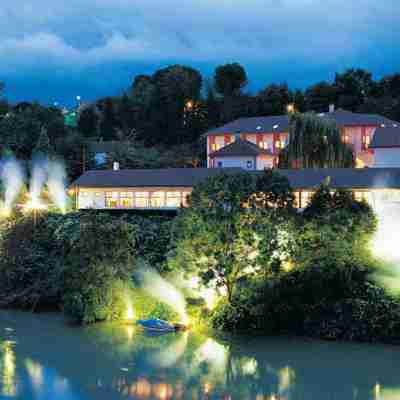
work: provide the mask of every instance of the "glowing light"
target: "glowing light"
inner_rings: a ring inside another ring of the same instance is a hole
[[[295,110],[295,105],[292,103],[291,103],[287,105],[287,112],[289,113],[293,113]]]
[[[206,360],[211,364],[217,369],[224,369],[226,365],[228,353],[225,347],[209,337],[202,346],[198,349],[196,353],[196,357],[199,362]]]
[[[146,379],[142,378],[140,378],[136,383],[136,384],[131,387],[130,392],[131,396],[136,395],[137,398],[142,399],[150,397],[151,393],[151,385]]]
[[[290,272],[294,267],[294,266],[293,262],[289,261],[285,261],[284,263],[283,261],[282,267],[285,272]]]
[[[43,373],[42,366],[38,363],[37,363],[30,359],[26,359],[28,360],[25,360],[25,366],[32,383],[32,386],[36,389],[34,390],[39,390],[43,384]]]
[[[48,206],[40,202],[40,200],[36,198],[32,198],[31,196],[31,199],[27,202],[26,203],[21,205],[20,207],[27,211],[27,212],[44,210],[48,208]]]
[[[15,380],[16,374],[16,364],[15,355],[13,347],[13,342],[9,341],[5,341],[3,345],[3,357],[2,380],[2,394],[5,396],[9,396],[11,397],[16,396],[17,388]]]
[[[193,107],[193,102],[191,101],[187,101],[186,104],[186,109],[191,110]]]
[[[131,340],[133,339],[134,334],[135,330],[133,326],[126,326],[126,330],[128,339]]]
[[[128,303],[127,305],[126,316],[126,320],[133,320],[134,318],[134,311],[131,303]]]
[[[381,387],[379,383],[376,383],[374,387],[374,396],[376,400],[379,400],[380,398],[381,391]]]
[[[288,366],[283,368],[278,371],[279,383],[279,394],[282,394],[287,391],[290,387],[292,383],[295,378],[295,373],[293,369]]]
[[[256,374],[258,365],[256,360],[253,358],[252,358],[245,360],[245,361],[242,366],[242,370],[244,375],[252,375]]]
[[[166,400],[173,397],[173,390],[171,385],[169,384],[164,383],[160,383],[158,384],[154,384],[153,387],[153,392],[154,396],[160,400]]]
[[[11,209],[7,207],[3,207],[0,212],[1,212],[1,216],[4,218],[9,218],[11,215]]]

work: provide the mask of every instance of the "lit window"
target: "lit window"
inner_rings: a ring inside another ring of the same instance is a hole
[[[133,208],[133,193],[131,192],[121,192],[120,195],[120,206],[126,208]]]
[[[222,147],[221,145],[217,143],[214,143],[211,145],[212,151],[217,151]]]
[[[101,197],[101,193],[100,192],[96,192],[95,195],[95,197]]]
[[[268,149],[268,142],[264,141],[260,141],[262,142],[259,142],[259,147],[266,150]]]
[[[105,199],[105,204],[106,208],[116,208],[118,207],[119,199],[119,193],[117,192],[106,192]]]
[[[148,206],[148,198],[149,196],[147,192],[136,192],[135,195],[135,204],[136,208],[147,208]]]
[[[181,193],[179,192],[167,192],[166,197],[166,205],[167,207],[176,208],[180,207],[181,201]]]
[[[152,208],[159,208],[164,206],[164,192],[155,192],[151,194],[150,203]]]
[[[343,137],[342,135],[342,139],[343,143],[348,144],[349,142],[349,137],[348,135],[344,135]]]

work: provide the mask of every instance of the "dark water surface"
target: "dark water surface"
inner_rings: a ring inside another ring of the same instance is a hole
[[[400,400],[400,347],[377,345],[334,343],[300,340],[242,337],[233,337],[218,339],[190,332],[154,337],[144,336],[136,327],[120,324],[103,324],[87,327],[68,326],[59,314],[34,314],[11,311],[0,311],[0,399],[47,400],[58,399],[62,400],[167,399],[195,399],[318,400]]]

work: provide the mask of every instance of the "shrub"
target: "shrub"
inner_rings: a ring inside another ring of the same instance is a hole
[[[385,290],[370,282],[369,277],[370,268],[350,265],[341,268],[334,266],[328,267],[311,267],[295,270],[266,283],[256,283],[251,291],[247,289],[237,293],[231,304],[221,303],[214,312],[212,321],[215,328],[227,330],[257,330],[267,334],[285,334],[302,335],[327,339],[340,339],[366,341],[398,342],[400,338],[400,299],[389,295]]]

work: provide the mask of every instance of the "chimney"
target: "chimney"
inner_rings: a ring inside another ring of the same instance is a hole
[[[330,104],[329,107],[329,113],[333,113],[335,110],[335,104]]]
[[[119,162],[113,162],[113,169],[114,171],[118,171],[120,168]]]

